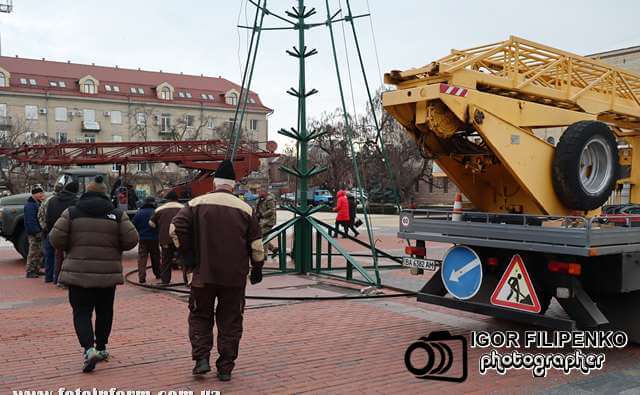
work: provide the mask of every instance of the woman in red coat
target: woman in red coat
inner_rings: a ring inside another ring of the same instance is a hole
[[[347,230],[350,222],[349,207],[347,196],[345,191],[341,190],[337,194],[337,204],[334,209],[337,213],[335,224],[335,228],[336,236],[337,238],[338,227],[342,224],[345,234],[347,234]],[[346,235],[343,235],[343,238],[346,238]]]

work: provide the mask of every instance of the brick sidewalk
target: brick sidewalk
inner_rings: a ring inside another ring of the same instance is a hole
[[[161,390],[219,390],[223,393],[310,393],[325,394],[366,393],[439,394],[449,391],[453,393],[528,393],[550,389],[557,393],[578,391],[607,392],[603,389],[630,389],[638,386],[636,367],[640,350],[636,347],[607,353],[607,363],[603,371],[589,377],[552,372],[546,379],[533,379],[528,371],[511,372],[503,377],[492,373],[485,376],[477,374],[478,349],[470,349],[470,378],[460,384],[415,379],[406,369],[403,361],[405,349],[420,337],[436,330],[448,330],[455,334],[468,334],[470,330],[495,330],[515,327],[511,323],[481,316],[418,303],[410,298],[311,302],[302,303],[249,301],[245,316],[245,331],[233,380],[228,383],[220,383],[213,374],[197,379],[191,375],[190,347],[187,336],[187,307],[183,296],[146,290],[129,285],[119,287],[116,295],[115,320],[109,347],[112,357],[109,362],[99,364],[94,373],[81,374],[81,352],[74,334],[66,292],[37,280],[23,278],[23,267],[13,251],[2,249],[0,255],[0,395],[21,389],[56,390],[60,388]],[[302,276],[272,276],[258,286],[248,288],[248,294],[309,295],[328,296],[353,293],[355,289],[337,287],[340,283]],[[127,253],[126,269],[135,268],[134,253]]]

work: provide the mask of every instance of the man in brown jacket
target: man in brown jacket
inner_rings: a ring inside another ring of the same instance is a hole
[[[232,194],[235,181],[235,175],[232,163],[226,160],[221,163],[214,176],[215,192],[200,196],[190,201],[186,207],[180,210],[173,220],[170,233],[178,239],[178,248],[183,252],[194,252],[196,265],[193,271],[189,304],[189,335],[192,347],[192,357],[196,362],[193,371],[195,375],[207,373],[210,369],[209,360],[213,342],[214,317],[218,327],[217,346],[219,356],[216,362],[218,378],[222,381],[230,380],[237,356],[242,333],[245,287],[251,264],[250,283],[255,284],[262,280],[262,267],[265,259],[259,224],[250,206]],[[214,315],[214,302],[218,300]]]
[[[174,245],[173,240],[169,234],[169,228],[172,220],[175,216],[184,206],[178,201],[178,197],[175,191],[170,191],[165,197],[169,201],[157,208],[149,221],[149,225],[157,230],[160,244],[162,251],[160,270],[160,278],[163,284],[167,284],[171,282],[172,266],[176,249]]]
[[[107,188],[100,175],[86,187],[87,192],[81,196],[76,205],[65,210],[55,224],[49,235],[50,241],[53,246],[66,252],[58,280],[69,288],[69,301],[73,310],[74,327],[80,343],[84,350],[84,361],[83,372],[93,371],[97,362],[108,357],[106,348],[112,325],[115,290],[116,285],[123,284],[122,252],[134,248],[138,242],[138,234],[127,215],[120,210],[113,207],[107,195]],[[95,323],[95,338],[92,317],[94,309],[96,314]]]

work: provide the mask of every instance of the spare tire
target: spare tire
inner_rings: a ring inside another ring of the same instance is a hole
[[[609,197],[617,181],[619,172],[619,158],[616,140],[610,128],[604,123],[597,121],[580,121],[569,126],[561,137],[556,147],[553,160],[552,179],[554,189],[559,199],[567,208],[575,210],[593,210],[603,205]]]

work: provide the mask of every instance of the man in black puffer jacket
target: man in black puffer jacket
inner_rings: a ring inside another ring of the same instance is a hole
[[[69,299],[73,312],[74,327],[80,343],[84,350],[84,363],[83,372],[93,371],[97,362],[108,357],[106,348],[112,325],[115,291],[116,285],[123,284],[122,252],[134,248],[138,242],[138,234],[126,213],[114,208],[107,194],[107,188],[100,175],[86,187],[87,192],[81,196],[76,205],[64,211],[49,234],[51,243],[55,248],[64,250],[66,254],[59,277],[59,282],[69,287]],[[92,315],[95,309],[95,333],[92,323]]]
[[[56,222],[67,208],[74,206],[78,200],[77,195],[79,188],[78,182],[72,181],[65,185],[61,192],[51,197],[46,207],[45,216],[46,227],[47,231],[52,230]],[[53,280],[54,284],[58,283],[58,279],[64,255],[64,251],[56,249],[54,254],[55,258],[54,272],[54,276]],[[49,243],[47,234],[47,243]]]

